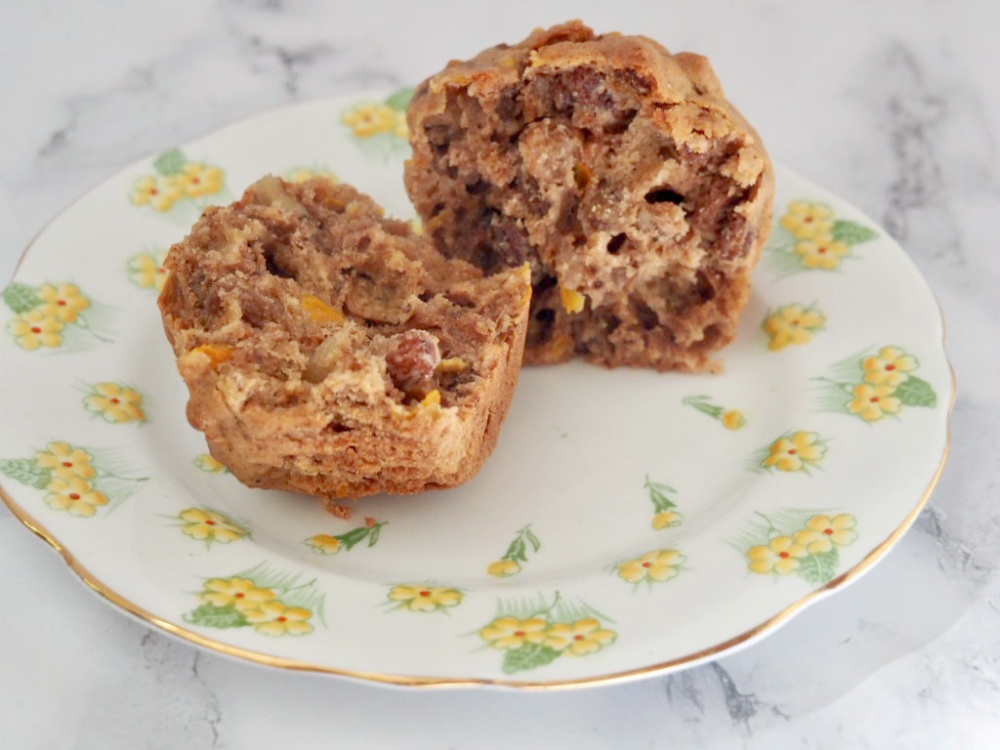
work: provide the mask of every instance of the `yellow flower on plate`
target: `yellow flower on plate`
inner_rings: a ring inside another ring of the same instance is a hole
[[[727,429],[735,431],[740,429],[746,425],[746,417],[740,410],[730,410],[723,413],[720,418],[723,424]]]
[[[593,653],[610,644],[616,639],[617,635],[615,631],[601,627],[600,621],[595,618],[584,618],[571,623],[557,623],[548,627],[543,644],[568,656],[581,656]]]
[[[7,322],[7,331],[15,338],[15,343],[23,349],[31,351],[36,350],[41,347],[54,348],[61,346],[64,323],[57,317],[45,313],[39,308],[22,313]]]
[[[195,539],[230,543],[247,535],[247,530],[224,515],[216,512],[196,507],[192,507],[181,511],[178,517],[185,524],[180,528],[183,533]]]
[[[341,550],[341,541],[334,536],[327,534],[317,534],[307,539],[303,542],[312,549],[314,553],[329,555],[335,554]]]
[[[176,202],[184,196],[186,189],[184,178],[178,175],[172,175],[161,177],[148,175],[139,179],[133,188],[130,199],[133,204],[139,206],[149,206],[159,212],[165,212],[171,210]]]
[[[216,578],[206,581],[203,592],[199,595],[202,600],[218,607],[233,605],[241,612],[257,609],[263,605],[276,599],[276,593],[270,588],[258,587],[252,580],[238,577],[227,578]]]
[[[330,181],[335,183],[339,181],[337,176],[334,172],[324,169],[313,169],[304,167],[300,167],[291,170],[286,173],[285,177],[288,182],[295,183],[302,183],[307,181],[316,177],[323,177]]]
[[[827,235],[833,230],[833,211],[823,204],[800,201],[794,201],[789,204],[787,212],[780,220],[781,225],[799,239],[810,239],[823,235]]]
[[[492,576],[499,577],[509,577],[515,575],[521,571],[521,566],[516,560],[502,559],[490,564],[487,568],[487,573]]]
[[[524,620],[511,616],[505,616],[495,620],[483,628],[479,632],[480,637],[493,647],[499,649],[508,649],[517,648],[527,643],[541,644],[547,636],[548,623],[541,617],[532,617]]]
[[[130,195],[130,199],[133,204],[141,206],[150,204],[154,200],[161,195],[160,186],[156,176],[146,175],[141,178],[136,182]]]
[[[199,162],[190,162],[185,164],[182,171],[184,191],[188,197],[197,198],[218,193],[222,190],[224,173],[220,168],[212,166]]]
[[[865,373],[864,380],[870,384],[896,386],[908,377],[908,374],[917,369],[918,365],[916,358],[905,353],[902,349],[892,346],[887,346],[880,349],[878,355],[865,358],[862,362],[862,366]]]
[[[747,551],[749,571],[760,574],[776,573],[783,575],[793,573],[799,568],[800,560],[809,554],[805,546],[796,542],[791,536],[785,535],[775,536],[767,545],[759,545],[752,547]]]
[[[161,291],[169,274],[163,264],[166,256],[166,250],[155,253],[139,253],[130,258],[127,265],[129,279],[135,284],[143,288],[150,288]]]
[[[461,603],[463,596],[461,592],[451,587],[442,587],[407,585],[397,585],[392,588],[388,595],[389,600],[396,602],[402,607],[412,611],[425,612],[456,606]]]
[[[43,284],[37,288],[37,296],[42,301],[41,310],[44,315],[54,317],[65,323],[74,323],[78,319],[79,313],[89,308],[91,303],[75,284]]]
[[[767,348],[772,351],[779,351],[791,345],[799,345],[809,342],[812,338],[814,331],[822,328],[825,324],[825,318],[819,311],[796,304],[781,306],[764,321],[763,328],[770,338]]]
[[[651,524],[654,529],[659,530],[675,527],[681,524],[683,517],[681,513],[670,510],[659,511],[654,517]]]
[[[153,201],[153,207],[160,211],[165,211],[172,207],[175,202],[184,199],[188,192],[188,180],[185,173],[168,175],[161,177],[159,182],[162,187],[162,193],[164,200],[163,207],[160,208],[157,201]]]
[[[887,415],[893,415],[899,412],[902,405],[900,399],[894,395],[895,387],[887,384],[873,385],[866,383],[860,383],[855,386],[852,391],[854,398],[848,405],[849,410],[863,419],[870,422],[881,420]]]
[[[675,549],[649,551],[637,558],[622,563],[617,566],[618,574],[621,578],[631,583],[639,583],[643,581],[656,582],[666,581],[678,575],[681,566],[686,559],[684,555]]]
[[[36,453],[34,458],[39,467],[50,470],[53,477],[68,481],[76,478],[88,480],[96,476],[96,471],[92,464],[92,456],[87,451],[72,446],[65,442],[56,441],[48,444],[45,450]]]
[[[395,110],[387,105],[379,103],[361,103],[342,115],[342,122],[351,128],[355,136],[359,138],[367,138],[378,134],[394,132],[398,126]]]
[[[839,514],[832,517],[825,515],[814,515],[805,524],[805,528],[796,532],[794,536],[795,545],[804,546],[809,554],[818,554],[828,552],[834,547],[841,547],[846,546],[854,542],[858,535],[854,528],[856,524],[856,520],[852,514]]]
[[[206,452],[196,457],[193,462],[196,467],[207,473],[225,473],[230,470],[222,463]]]
[[[817,465],[823,458],[827,448],[819,441],[819,437],[815,432],[797,431],[789,437],[782,437],[774,441],[769,448],[769,455],[762,461],[764,467],[775,468],[780,471],[791,472],[803,470],[809,465]]]
[[[73,516],[89,517],[94,515],[98,507],[107,505],[108,499],[104,493],[95,490],[89,481],[78,477],[67,478],[55,478],[46,486],[49,493],[45,497],[45,502],[55,510],[66,511]]]
[[[243,611],[244,618],[252,625],[257,632],[270,636],[295,635],[304,635],[312,632],[313,626],[307,621],[313,616],[311,611],[301,607],[290,607],[277,600],[260,602],[257,607]]]
[[[796,243],[793,249],[794,253],[799,256],[803,266],[808,269],[834,270],[839,266],[842,258],[850,253],[850,247],[844,242],[835,241],[830,237],[823,234],[812,239],[802,240]]]
[[[92,392],[83,399],[85,407],[90,411],[103,417],[105,421],[115,423],[123,423],[133,421],[145,422],[146,416],[142,407],[143,398],[141,394],[133,389],[113,382],[103,382],[95,384],[92,388]]]

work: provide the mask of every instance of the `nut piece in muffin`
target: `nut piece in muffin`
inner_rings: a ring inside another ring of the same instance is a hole
[[[297,491],[323,498],[333,513],[349,512],[338,500],[384,492],[402,494],[455,486],[473,477],[493,449],[518,380],[530,298],[529,272],[526,266],[488,276],[464,260],[446,259],[406,223],[383,217],[381,207],[349,186],[317,178],[295,186],[270,175],[255,183],[233,206],[207,209],[187,238],[172,247],[165,262],[170,275],[159,299],[165,329],[191,396],[186,410],[190,423],[205,434],[211,453],[247,486]]]
[[[731,341],[750,293],[750,275],[769,233],[774,191],[772,166],[756,132],[727,100],[706,58],[686,52],[673,55],[649,38],[611,33],[598,36],[577,21],[533,33],[514,47],[502,44],[464,62],[455,61],[419,86],[407,110],[413,153],[405,171],[406,186],[430,236],[444,253],[473,263],[487,271],[531,263],[533,291],[525,363],[558,363],[577,356],[608,366],[629,365],[668,370],[717,370],[711,354]]]

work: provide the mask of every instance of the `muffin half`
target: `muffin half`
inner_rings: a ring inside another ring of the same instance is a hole
[[[674,55],[649,38],[612,33],[599,36],[577,21],[534,33],[516,46],[498,45],[465,62],[456,61],[418,87],[407,112],[414,154],[404,173],[408,191],[437,247],[445,254],[471,262],[487,272],[531,263],[533,294],[525,362],[539,364],[561,362],[577,356],[608,366],[647,366],[662,370],[703,370],[717,367],[710,355],[731,340],[750,292],[750,275],[769,233],[774,191],[772,167],[758,135],[726,98],[706,58],[686,52]]]
[[[165,262],[170,275],[159,300],[166,333],[176,353],[179,370],[191,393],[186,412],[192,425],[205,433],[211,453],[247,486],[298,491],[323,498],[334,513],[349,512],[338,500],[380,493],[410,493],[459,485],[477,472],[494,447],[518,380],[530,295],[528,267],[512,268],[490,276],[463,260],[448,260],[406,223],[386,218],[373,200],[349,187],[318,178],[296,186],[267,176],[249,188],[240,200],[229,207],[208,209],[186,239],[172,247]]]

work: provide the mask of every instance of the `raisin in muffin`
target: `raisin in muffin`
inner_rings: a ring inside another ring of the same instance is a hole
[[[498,45],[465,62],[456,61],[418,87],[407,112],[414,154],[405,171],[406,187],[438,249],[490,271],[531,262],[533,293],[525,363],[557,363],[579,355],[595,363],[686,370],[718,369],[710,355],[733,339],[739,315],[750,295],[750,275],[769,233],[774,192],[772,166],[757,134],[726,99],[706,58],[688,53],[672,54],[651,39],[614,33],[599,36],[577,21],[534,33],[516,46]]]
[[[296,186],[268,176],[249,188],[240,201],[228,207],[208,209],[186,239],[172,247],[165,262],[170,274],[159,301],[166,332],[191,395],[186,412],[192,425],[205,433],[211,453],[248,486],[294,490],[323,498],[334,513],[348,512],[337,500],[382,492],[405,493],[455,486],[472,477],[493,449],[518,379],[527,320],[530,283],[527,266],[489,276],[465,261],[446,259],[405,223],[385,218],[374,201],[349,187],[318,178]]]

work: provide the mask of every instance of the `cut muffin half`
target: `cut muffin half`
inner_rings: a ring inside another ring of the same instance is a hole
[[[465,259],[488,271],[530,262],[534,292],[525,362],[539,364],[561,362],[579,355],[595,363],[687,370],[715,369],[711,354],[731,340],[750,292],[750,275],[769,233],[774,191],[772,166],[757,134],[725,97],[706,58],[688,53],[672,54],[649,38],[612,33],[599,36],[577,21],[534,33],[516,46],[501,44],[465,62],[456,61],[418,87],[407,112],[413,153],[405,172],[407,189],[437,247],[450,256]]]
[[[489,276],[465,261],[446,259],[406,223],[386,218],[375,202],[350,187],[319,179],[292,185],[269,175],[256,183],[232,206],[208,209],[186,239],[172,247],[165,262],[170,275],[159,299],[166,334],[177,355],[178,368],[191,393],[186,412],[191,425],[205,433],[210,452],[247,486],[291,490],[323,498],[332,512],[344,515],[349,511],[339,500],[380,493],[410,493],[455,486],[474,476],[494,447],[518,380],[530,295],[529,269],[514,268]]]

